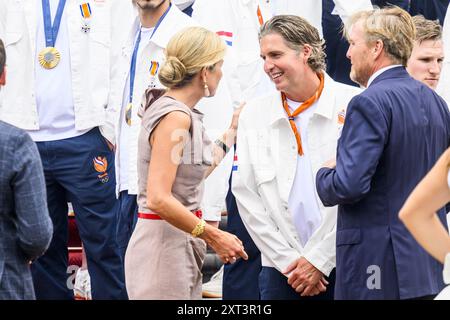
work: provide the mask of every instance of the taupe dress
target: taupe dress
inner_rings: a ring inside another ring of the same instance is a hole
[[[194,237],[162,220],[139,219],[129,243],[125,258],[125,273],[127,290],[130,299],[201,299],[202,276],[201,271],[206,251],[206,245],[204,241]],[[142,124],[138,145],[138,183],[139,187],[138,204],[140,213],[152,213],[147,206],[147,178],[149,163],[151,159],[151,147],[149,143],[149,138],[158,123],[169,113],[175,111],[182,111],[191,117],[191,126],[189,132],[173,134],[184,134],[187,143],[183,150],[183,154],[172,189],[172,195],[191,211],[199,209],[203,191],[204,174],[212,159],[212,145],[204,130],[202,120],[203,114],[196,110],[192,110],[182,103],[166,96],[160,98],[153,102],[155,96],[160,93],[148,91],[147,95],[148,107],[146,111],[141,107]]]

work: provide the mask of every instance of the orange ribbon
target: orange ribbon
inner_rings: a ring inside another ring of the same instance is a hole
[[[304,153],[303,152],[300,134],[295,123],[295,117],[313,105],[320,97],[324,87],[324,76],[319,73],[318,76],[320,80],[320,84],[317,90],[314,95],[309,98],[308,100],[303,103],[292,113],[290,111],[285,94],[283,92],[281,93],[282,97],[283,107],[289,117],[289,121],[295,136],[297,143],[298,153],[301,157]]]
[[[260,7],[258,4],[257,12],[258,20],[261,27],[264,23],[264,21],[260,8]]]

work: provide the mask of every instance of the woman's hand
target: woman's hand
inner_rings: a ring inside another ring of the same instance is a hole
[[[207,243],[217,254],[221,260],[225,263],[232,263],[236,262],[238,258],[248,259],[248,256],[244,249],[242,241],[239,238],[232,234],[219,229],[215,229],[213,233],[211,232],[210,236],[203,238]]]

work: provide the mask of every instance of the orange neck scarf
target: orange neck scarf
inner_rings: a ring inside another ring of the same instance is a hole
[[[304,111],[313,105],[320,97],[324,87],[324,78],[323,74],[317,73],[320,80],[320,84],[317,90],[314,95],[309,98],[308,100],[303,103],[292,113],[290,111],[285,94],[283,92],[281,93],[283,105],[283,107],[288,116],[290,124],[294,133],[297,143],[298,153],[301,157],[304,153],[303,152],[300,133],[298,130],[294,120],[296,116],[297,116]]]

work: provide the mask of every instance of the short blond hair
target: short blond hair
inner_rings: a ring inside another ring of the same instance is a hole
[[[437,41],[442,39],[442,28],[438,20],[429,20],[421,15],[417,15],[412,17],[413,22],[416,29],[415,41],[421,43],[428,40]]]
[[[277,15],[268,20],[261,28],[259,34],[259,39],[269,34],[275,33],[281,36],[288,47],[299,52],[305,44],[309,45],[312,49],[311,56],[309,57],[307,62],[310,68],[315,72],[321,72],[325,71],[326,67],[325,61],[326,55],[324,51],[324,41],[320,37],[318,30],[305,19],[295,15]]]
[[[158,76],[161,84],[168,88],[181,88],[188,84],[198,72],[205,68],[213,69],[217,63],[223,59],[225,54],[226,46],[224,42],[218,35],[213,32],[201,27],[189,27],[180,31],[173,36],[169,42],[165,50],[166,60],[161,69]]]
[[[383,42],[385,53],[391,58],[392,62],[401,64],[405,67],[411,54],[414,45],[415,33],[415,26],[409,13],[398,7],[393,6],[384,8],[358,12],[351,17],[348,24],[345,29],[347,40],[349,36],[349,31],[356,23],[361,22],[367,43],[372,43],[378,40]]]

